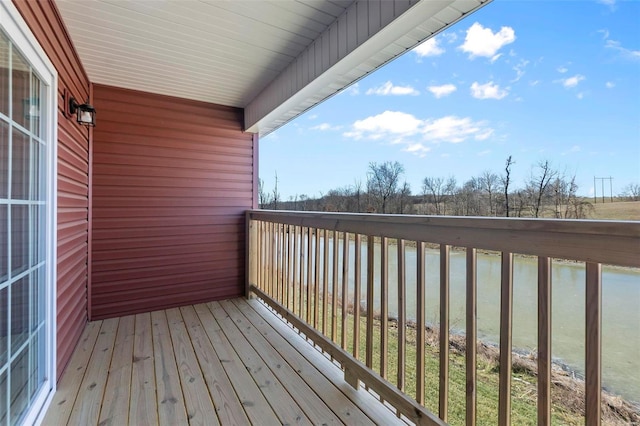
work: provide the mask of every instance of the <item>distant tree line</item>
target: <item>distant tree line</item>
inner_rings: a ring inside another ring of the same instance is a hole
[[[513,159],[510,155],[505,162],[504,172],[498,174],[488,170],[461,183],[454,177],[425,176],[417,194],[412,193],[410,186],[404,179],[404,166],[398,162],[369,163],[365,183],[358,179],[351,185],[331,190],[317,197],[310,197],[304,194],[298,194],[282,201],[278,189],[278,178],[276,173],[274,189],[267,191],[259,180],[259,208],[307,211],[443,215],[466,216],[542,217],[565,218],[586,218],[593,207],[589,201],[577,195],[578,187],[575,176],[569,176],[557,169],[547,160],[536,163],[531,169],[530,175],[522,187],[515,187],[512,178]],[[640,185],[634,184],[625,188],[624,196],[631,200],[640,200]]]

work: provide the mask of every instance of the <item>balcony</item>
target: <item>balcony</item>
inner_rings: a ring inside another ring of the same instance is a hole
[[[60,384],[44,424],[289,424],[296,423],[397,424],[446,424],[455,387],[461,387],[465,424],[476,425],[481,381],[477,373],[478,323],[478,256],[484,250],[495,252],[499,262],[499,289],[488,305],[499,317],[499,381],[495,423],[506,425],[520,422],[511,418],[515,379],[513,375],[514,259],[523,254],[536,263],[536,345],[537,385],[533,412],[541,425],[552,423],[552,278],[555,259],[577,261],[584,272],[584,415],[587,425],[599,425],[607,408],[602,402],[602,264],[639,268],[640,223],[620,222],[461,218],[260,211],[247,211],[247,292],[252,299],[233,299],[89,323]],[[464,275],[464,373],[463,385],[451,381],[452,334],[451,285],[453,272]],[[416,324],[427,324],[428,280],[439,286],[436,332],[435,354],[427,352],[427,329]],[[437,267],[428,266],[428,255],[437,255]],[[435,359],[435,370],[427,367],[430,358]],[[416,254],[409,262],[408,252]],[[426,378],[435,375],[435,383]]]

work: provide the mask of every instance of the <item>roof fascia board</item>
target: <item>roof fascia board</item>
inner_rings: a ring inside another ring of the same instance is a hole
[[[367,72],[354,78],[353,69],[359,66],[439,12],[455,2],[455,0],[429,0],[381,2],[379,17],[367,1],[360,0],[354,3],[323,33],[254,99],[245,108],[245,128],[247,132],[259,133],[264,136],[307,109],[365,75]],[[376,68],[396,56],[396,54],[377,64]],[[442,30],[452,23],[443,23]],[[471,8],[469,12],[474,11],[477,7]]]

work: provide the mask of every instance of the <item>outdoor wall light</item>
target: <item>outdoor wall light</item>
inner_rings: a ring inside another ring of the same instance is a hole
[[[72,96],[69,100],[69,113],[73,115],[73,114],[77,114],[76,121],[80,124],[84,125],[88,127],[95,127],[95,121],[96,111],[94,107],[87,102],[82,104],[78,104],[78,102]]]

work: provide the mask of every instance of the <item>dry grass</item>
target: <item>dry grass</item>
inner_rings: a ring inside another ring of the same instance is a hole
[[[593,204],[594,210],[589,214],[589,219],[606,220],[629,220],[640,221],[640,201],[615,201],[611,203],[608,202],[604,203]]]

